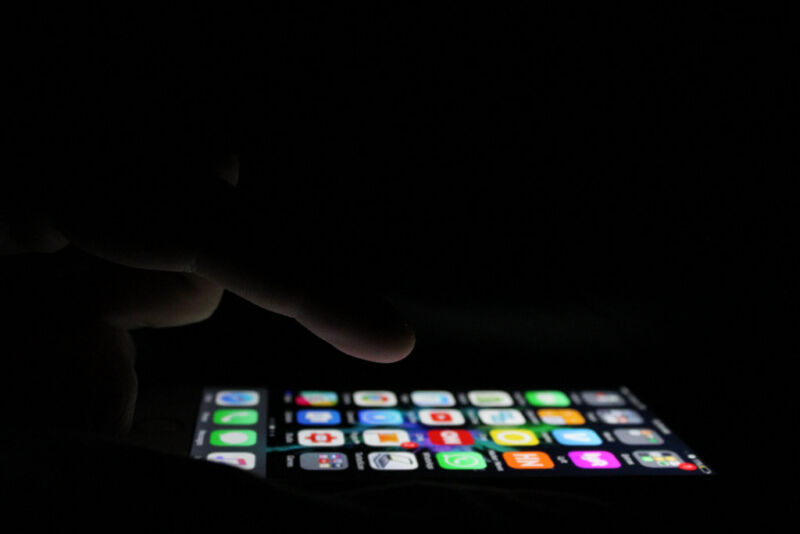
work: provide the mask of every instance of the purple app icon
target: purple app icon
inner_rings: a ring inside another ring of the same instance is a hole
[[[568,456],[577,467],[584,469],[615,469],[621,467],[621,465],[615,456],[611,452],[599,450],[581,450],[568,452]]]

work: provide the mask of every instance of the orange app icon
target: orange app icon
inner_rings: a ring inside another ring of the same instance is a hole
[[[570,409],[539,409],[537,412],[539,417],[545,424],[556,425],[581,425],[585,424],[585,420],[578,410]]]
[[[507,465],[514,469],[550,469],[554,468],[554,464],[549,455],[543,452],[533,451],[526,452],[507,452],[503,453],[503,457]]]

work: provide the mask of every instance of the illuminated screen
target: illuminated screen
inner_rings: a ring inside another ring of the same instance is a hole
[[[192,457],[228,465],[272,478],[399,477],[411,474],[438,477],[694,476],[711,475],[711,469],[627,388],[595,389],[348,390],[293,390],[253,387],[204,388],[191,451]]]

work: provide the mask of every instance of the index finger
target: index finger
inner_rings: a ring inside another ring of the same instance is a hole
[[[346,354],[375,362],[393,362],[405,357],[414,349],[415,337],[411,328],[389,304],[359,288],[334,287],[320,282],[314,273],[325,269],[318,264],[310,265],[311,260],[298,257],[263,232],[266,226],[258,208],[248,204],[233,187],[217,179],[190,183],[171,183],[166,188],[163,181],[139,181],[132,187],[115,187],[105,195],[106,203],[62,214],[63,230],[77,245],[94,254],[124,265],[140,268],[194,273],[213,281],[234,293],[267,310],[295,319],[311,332]]]

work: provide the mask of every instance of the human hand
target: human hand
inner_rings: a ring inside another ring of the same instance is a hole
[[[290,317],[342,352],[363,359],[385,363],[405,358],[415,346],[414,333],[388,304],[359,290],[327,287],[315,280],[315,271],[325,267],[284,246],[287,240],[259,234],[265,227],[259,209],[241,198],[236,189],[239,166],[234,156],[219,159],[161,153],[138,160],[108,179],[100,170],[116,171],[122,158],[105,157],[83,180],[61,183],[49,182],[50,189],[8,217],[2,253],[57,252],[71,245],[111,263],[105,273],[62,280],[41,280],[35,296],[19,287],[15,303],[23,330],[32,339],[54,338],[45,351],[27,356],[31,374],[50,373],[63,393],[70,372],[80,374],[75,383],[91,382],[95,401],[83,404],[101,407],[100,412],[86,415],[88,427],[120,432],[130,427],[136,395],[133,342],[129,330],[141,327],[170,327],[194,323],[211,317],[226,289],[265,309]],[[290,224],[276,232],[292,233]]]

